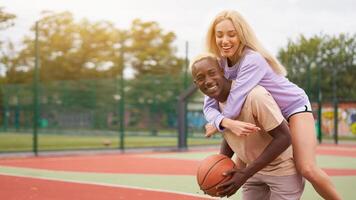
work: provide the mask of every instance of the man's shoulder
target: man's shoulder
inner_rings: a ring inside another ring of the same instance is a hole
[[[251,100],[255,100],[257,98],[261,98],[265,97],[266,94],[269,95],[271,94],[263,87],[259,85],[258,85],[254,87],[249,93],[247,97],[247,98]]]
[[[257,110],[271,110],[269,111],[275,110],[277,113],[277,109],[280,113],[280,110],[278,106],[270,92],[268,91],[263,87],[259,85],[256,85],[248,94],[245,103],[245,105],[255,109],[252,110],[256,110],[256,108],[260,108]]]

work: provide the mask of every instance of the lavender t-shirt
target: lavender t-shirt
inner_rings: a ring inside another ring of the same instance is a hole
[[[213,123],[221,132],[220,123],[224,117],[233,119],[239,116],[242,107],[248,93],[257,85],[263,86],[267,90],[269,91],[279,106],[283,115],[287,120],[291,113],[298,108],[309,104],[309,100],[304,90],[300,88],[285,77],[275,73],[264,58],[258,52],[248,49],[245,54],[238,63],[231,67],[228,67],[227,60],[222,58],[220,65],[224,68],[224,72],[226,79],[235,80],[236,84],[231,88],[230,93],[226,102],[226,105],[222,112],[219,111],[218,101],[205,95],[204,106],[204,115],[208,122]]]

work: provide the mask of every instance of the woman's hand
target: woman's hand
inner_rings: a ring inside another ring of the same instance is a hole
[[[210,137],[215,134],[219,132],[218,131],[216,127],[214,125],[210,124],[206,124],[205,127],[205,137],[209,138]]]
[[[236,135],[239,136],[248,136],[249,134],[258,132],[261,129],[254,124],[253,124],[241,121],[228,119],[229,118],[224,118],[221,123],[222,126],[228,129]]]

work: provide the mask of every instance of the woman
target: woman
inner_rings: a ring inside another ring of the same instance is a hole
[[[224,110],[220,113],[216,100],[210,98],[206,96],[204,104],[204,113],[207,120],[214,125],[220,131],[225,128],[229,129],[237,135],[247,135],[254,132],[259,128],[254,125],[235,120],[233,120],[240,112],[242,106],[249,91],[257,85],[265,87],[271,94],[281,109],[283,115],[288,120],[292,139],[293,153],[297,169],[313,186],[318,193],[325,199],[341,199],[327,174],[316,165],[316,142],[314,121],[309,100],[304,91],[284,77],[286,74],[286,70],[269,52],[265,50],[257,39],[252,29],[240,14],[236,11],[223,11],[215,17],[208,30],[207,37],[207,50],[217,56],[221,59],[220,64],[224,69],[224,73],[227,78],[236,81],[227,100]],[[214,90],[215,86],[211,85],[209,89]],[[210,131],[209,135],[214,131]]]

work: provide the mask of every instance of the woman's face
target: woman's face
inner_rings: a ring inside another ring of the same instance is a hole
[[[232,59],[238,48],[240,42],[239,41],[238,37],[237,32],[231,21],[228,19],[226,19],[216,24],[215,29],[215,35],[216,43],[221,54],[221,56],[231,59]]]

